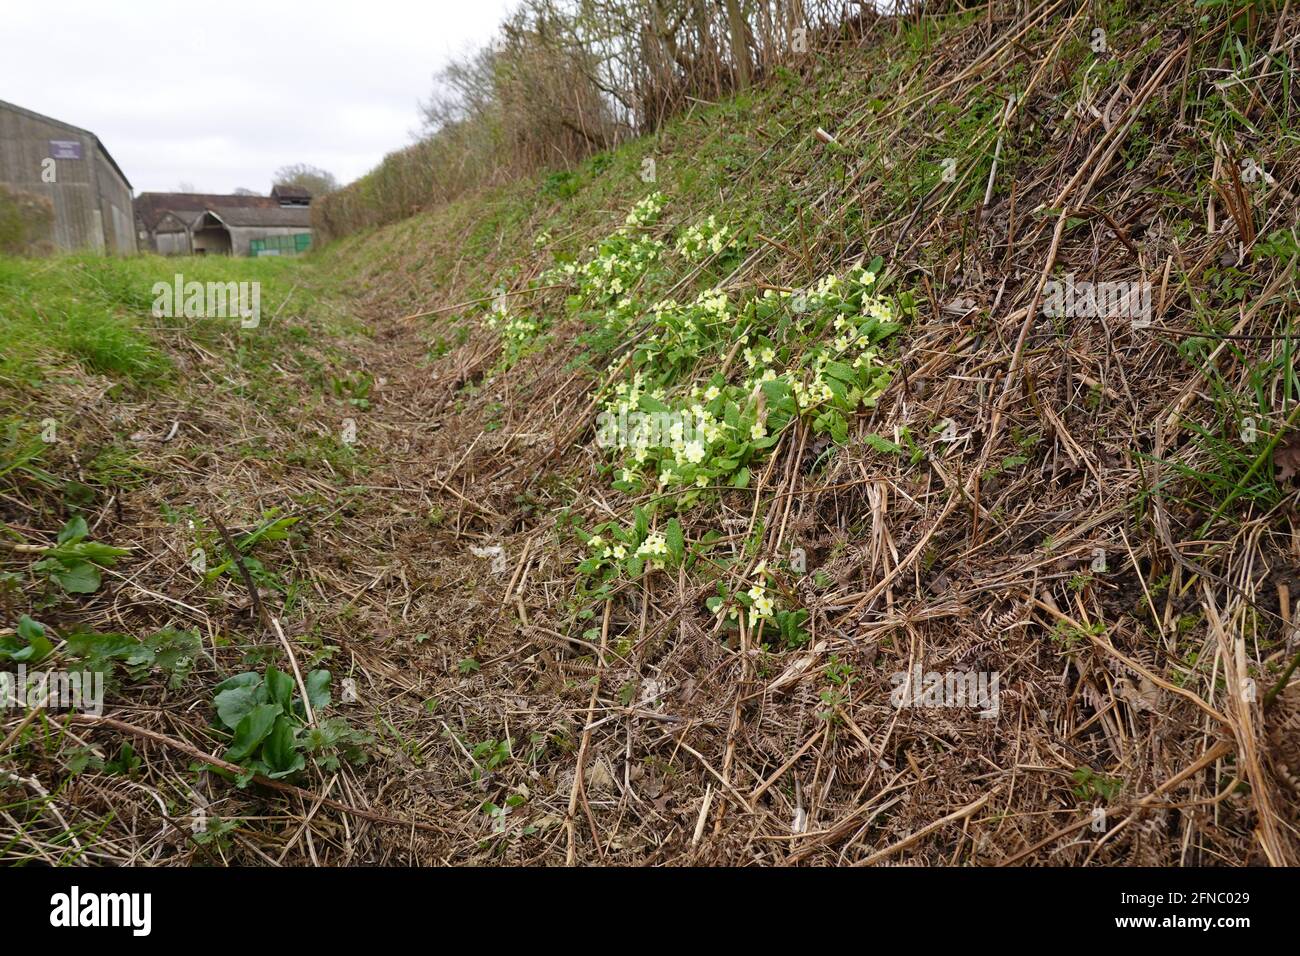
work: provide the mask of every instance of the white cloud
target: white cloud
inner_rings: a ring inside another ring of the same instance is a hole
[[[139,191],[171,190],[183,180],[206,192],[226,192],[241,186],[265,192],[276,167],[304,161],[330,170],[342,181],[354,180],[407,141],[419,122],[418,102],[430,93],[433,74],[452,57],[489,40],[514,0],[434,0],[430,2],[323,0],[270,5],[252,0],[229,0],[203,5],[147,0],[108,4],[100,0],[65,0],[54,9],[42,4],[5,4],[0,98],[95,132]]]

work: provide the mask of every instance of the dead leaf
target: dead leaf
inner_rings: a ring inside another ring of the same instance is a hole
[[[1276,480],[1280,482],[1292,479],[1300,472],[1300,433],[1292,433],[1274,452],[1274,463],[1276,470]]]
[[[593,790],[608,789],[613,786],[614,780],[602,760],[595,760],[586,768],[585,781],[587,788]]]
[[[1146,677],[1142,676],[1138,687],[1134,687],[1127,679],[1119,681],[1117,689],[1120,697],[1138,712],[1152,712],[1157,711],[1160,700],[1160,692],[1158,687]]]

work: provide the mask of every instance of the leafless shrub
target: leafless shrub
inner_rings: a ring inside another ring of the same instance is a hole
[[[856,36],[866,18],[875,18],[875,6],[820,0],[529,0],[504,23],[496,40],[472,55],[452,62],[435,76],[435,90],[421,106],[424,127],[417,142],[386,157],[379,167],[347,188],[314,205],[316,227],[325,239],[397,220],[470,191],[545,168],[570,165],[632,136],[651,131],[696,100],[713,100],[746,87],[779,64],[794,63],[843,35]]]

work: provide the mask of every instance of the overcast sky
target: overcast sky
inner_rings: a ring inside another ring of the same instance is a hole
[[[266,193],[277,167],[306,162],[329,170],[344,183],[375,167],[385,154],[408,143],[419,124],[418,103],[432,90],[432,74],[450,58],[489,41],[513,0],[277,0],[215,0],[202,4],[173,0],[61,0],[57,3],[3,1],[0,26],[0,98],[94,132],[122,168],[136,192],[173,190],[183,181],[203,192],[227,193],[240,186]]]

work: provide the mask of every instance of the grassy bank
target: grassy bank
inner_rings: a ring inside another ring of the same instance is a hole
[[[111,725],[57,713],[8,717],[13,856],[180,862],[839,863],[1239,864],[1294,861],[1296,688],[1287,688],[1297,579],[1294,193],[1293,14],[1108,6],[902,20],[814,51],[742,96],[695,105],[658,132],[564,170],[499,186],[331,244],[303,261],[0,259],[0,311],[12,342],[0,367],[10,442],[1,471],[8,622],[0,654],[106,672]],[[150,289],[177,271],[200,281],[262,281],[262,321],[154,318]],[[1142,313],[1042,307],[1063,281],[1146,288]],[[897,695],[914,672],[939,682],[997,677],[998,701]],[[174,821],[203,813],[211,828],[138,832],[161,799]]]

